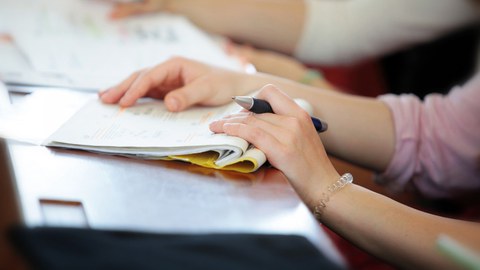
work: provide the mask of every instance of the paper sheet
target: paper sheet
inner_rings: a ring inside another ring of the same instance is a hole
[[[214,134],[210,131],[208,126],[210,122],[238,110],[238,106],[234,104],[220,107],[197,107],[181,112],[174,113],[167,111],[162,101],[147,99],[142,99],[134,107],[122,108],[117,105],[104,104],[97,100],[93,100],[81,109],[47,140],[72,144],[88,146],[115,147],[123,147],[127,148],[140,147],[150,148],[157,147],[167,148],[198,146],[226,145],[233,144],[246,149],[248,144],[244,140],[234,137]]]
[[[0,110],[0,137],[1,137],[32,144],[39,145],[56,130],[90,99],[97,98],[96,95],[79,92],[55,90],[38,91],[25,97],[19,102],[13,104],[7,109]]]
[[[223,50],[211,37],[196,27],[186,19],[182,17],[164,14],[144,16],[118,21],[112,21],[107,17],[111,7],[107,1],[81,0],[21,0],[17,1],[3,0],[0,14],[8,14],[8,23],[0,23],[0,30],[9,32],[14,38],[15,42],[27,59],[32,69],[46,76],[57,76],[62,86],[88,88],[96,90],[116,84],[136,70],[155,65],[173,56],[183,56],[226,68],[241,70],[241,65],[237,60],[226,55]]]

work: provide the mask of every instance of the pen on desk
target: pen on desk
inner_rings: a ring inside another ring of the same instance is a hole
[[[235,96],[231,98],[237,103],[237,104],[246,109],[254,113],[273,113],[271,106],[267,101],[261,99],[257,99],[249,96]],[[327,123],[315,117],[311,117],[313,125],[318,132],[322,132],[326,131],[328,127]]]

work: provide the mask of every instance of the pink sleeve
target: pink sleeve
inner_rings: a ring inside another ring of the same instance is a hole
[[[396,140],[395,153],[386,171],[378,176],[378,182],[386,185],[395,190],[400,190],[412,185],[426,196],[438,198],[445,197],[450,197],[480,188],[480,74],[463,87],[454,88],[448,95],[431,94],[426,97],[423,103],[416,97],[412,95],[403,95],[399,96],[389,95],[380,96],[380,99],[388,105],[392,112],[394,120]]]

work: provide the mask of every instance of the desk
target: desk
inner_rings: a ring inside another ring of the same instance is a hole
[[[101,229],[120,229],[153,232],[191,232],[196,233],[219,232],[240,232],[294,234],[305,236],[330,257],[339,262],[343,260],[325,233],[279,171],[273,168],[262,168],[253,174],[246,174],[202,168],[198,166],[174,161],[151,161],[95,154],[82,151],[55,149],[12,142],[8,142],[16,180],[23,220],[27,226],[60,225],[64,224]],[[68,212],[63,218],[61,212],[70,209],[78,213],[78,206],[84,215],[83,219],[75,215],[72,219]],[[67,206],[52,213],[61,213],[56,216],[51,214],[51,205]]]
[[[56,225],[55,220],[69,223],[60,217],[47,218],[43,209],[45,201],[50,200],[82,203],[86,217],[86,226],[98,229],[119,229],[161,232],[243,232],[266,233],[288,233],[304,235],[330,256],[340,260],[335,248],[288,184],[281,173],[272,168],[262,169],[256,173],[247,175],[206,169],[193,165],[177,162],[132,160],[127,158],[104,156],[78,151],[56,150],[14,143],[9,143],[15,170],[24,222],[29,226]]]

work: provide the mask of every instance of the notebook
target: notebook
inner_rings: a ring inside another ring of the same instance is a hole
[[[85,150],[99,153],[125,156],[144,159],[179,160],[211,168],[237,171],[246,173],[255,171],[266,162],[265,154],[241,138],[222,134],[214,134],[209,129],[209,123],[216,119],[240,110],[239,106],[233,102],[227,105],[218,107],[195,107],[182,112],[173,113],[168,111],[161,100],[141,99],[135,106],[128,108],[122,108],[117,105],[104,104],[95,97],[79,110],[42,144],[46,146]]]

